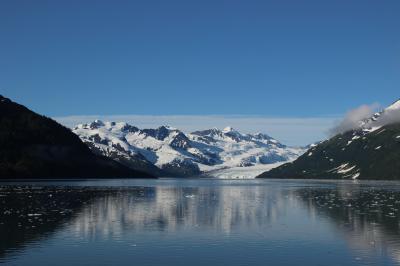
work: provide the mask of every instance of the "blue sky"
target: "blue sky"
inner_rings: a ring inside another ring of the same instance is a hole
[[[186,1],[27,1],[0,1],[0,93],[28,106],[37,112],[54,117],[77,115],[238,115],[280,117],[330,117],[339,115],[356,106],[376,102],[386,105],[400,97],[400,1],[337,0],[273,1],[222,1],[216,0]]]

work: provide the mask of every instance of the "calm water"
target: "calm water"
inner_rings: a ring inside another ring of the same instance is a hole
[[[0,264],[13,265],[224,265],[400,265],[400,232],[399,227],[400,183],[382,182],[261,180],[166,180],[125,180],[69,182],[7,183],[0,183]]]

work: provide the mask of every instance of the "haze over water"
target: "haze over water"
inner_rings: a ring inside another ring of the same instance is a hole
[[[275,180],[198,180],[161,179],[157,180],[127,180],[52,182],[37,182],[32,185],[21,183],[4,183],[0,188],[0,263],[9,265],[216,265],[400,265],[400,233],[399,228],[400,182],[309,181]]]

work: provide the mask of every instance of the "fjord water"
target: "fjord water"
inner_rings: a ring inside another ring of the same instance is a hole
[[[161,179],[154,180],[60,181],[28,183],[1,183],[0,191],[0,264],[13,265],[236,265],[400,265],[400,233],[399,228],[400,182],[259,180],[203,180]]]

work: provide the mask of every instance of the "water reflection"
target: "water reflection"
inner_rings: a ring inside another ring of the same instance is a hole
[[[105,196],[84,207],[74,222],[74,227],[79,233],[92,237],[96,234],[101,234],[105,237],[114,237],[107,234],[119,234],[125,231],[133,231],[155,230],[172,232],[199,227],[203,230],[211,230],[228,233],[234,230],[259,230],[278,218],[288,207],[287,202],[281,200],[283,191],[266,189],[265,187],[221,187],[178,188],[168,187],[142,188],[135,190],[131,190]]]
[[[13,186],[11,187],[0,187],[0,234],[1,238],[0,245],[0,258],[17,251],[25,247],[27,244],[36,242],[45,239],[55,232],[66,222],[72,218],[74,213],[94,197],[84,189],[72,189],[52,187],[48,188],[20,186]]]
[[[357,251],[362,256],[369,256],[373,253],[378,254],[387,254],[392,257],[395,261],[400,262],[400,215],[399,211],[400,207],[400,192],[397,187],[383,189],[379,187],[363,187],[359,184],[353,186],[339,186],[335,189],[327,189],[321,188],[317,190],[310,188],[301,189],[296,191],[303,201],[309,212],[319,216],[329,218],[335,225],[338,233],[347,240],[352,249]]]
[[[200,249],[193,249],[193,254],[184,249],[185,245],[196,247],[207,247],[211,245],[222,254],[213,254],[214,263],[225,261],[228,256],[236,259],[229,262],[232,266],[250,262],[234,257],[246,247],[248,259],[252,259],[253,265],[263,265],[267,261],[290,265],[299,258],[294,254],[302,254],[305,263],[322,261],[329,265],[339,262],[343,265],[350,265],[360,260],[364,264],[384,263],[390,265],[400,262],[400,236],[399,232],[400,186],[396,185],[387,187],[366,183],[303,183],[296,181],[268,182],[255,185],[227,185],[223,183],[204,187],[199,180],[199,185],[192,187],[164,185],[125,187],[28,187],[8,186],[0,188],[0,261],[24,265],[26,261],[35,261],[36,257],[71,247],[71,243],[79,245],[89,253],[94,244],[102,250],[99,260],[104,256],[113,257],[112,246],[117,246],[124,257],[135,259],[145,265],[141,258],[148,257],[148,251],[126,250],[126,243],[136,246],[136,242],[146,243],[157,255],[174,253],[174,258],[188,256],[198,256]],[[73,262],[83,263],[84,259],[76,256]],[[39,252],[31,248],[37,246],[45,248]],[[114,262],[122,263],[120,255]],[[316,254],[322,254],[320,258]]]

